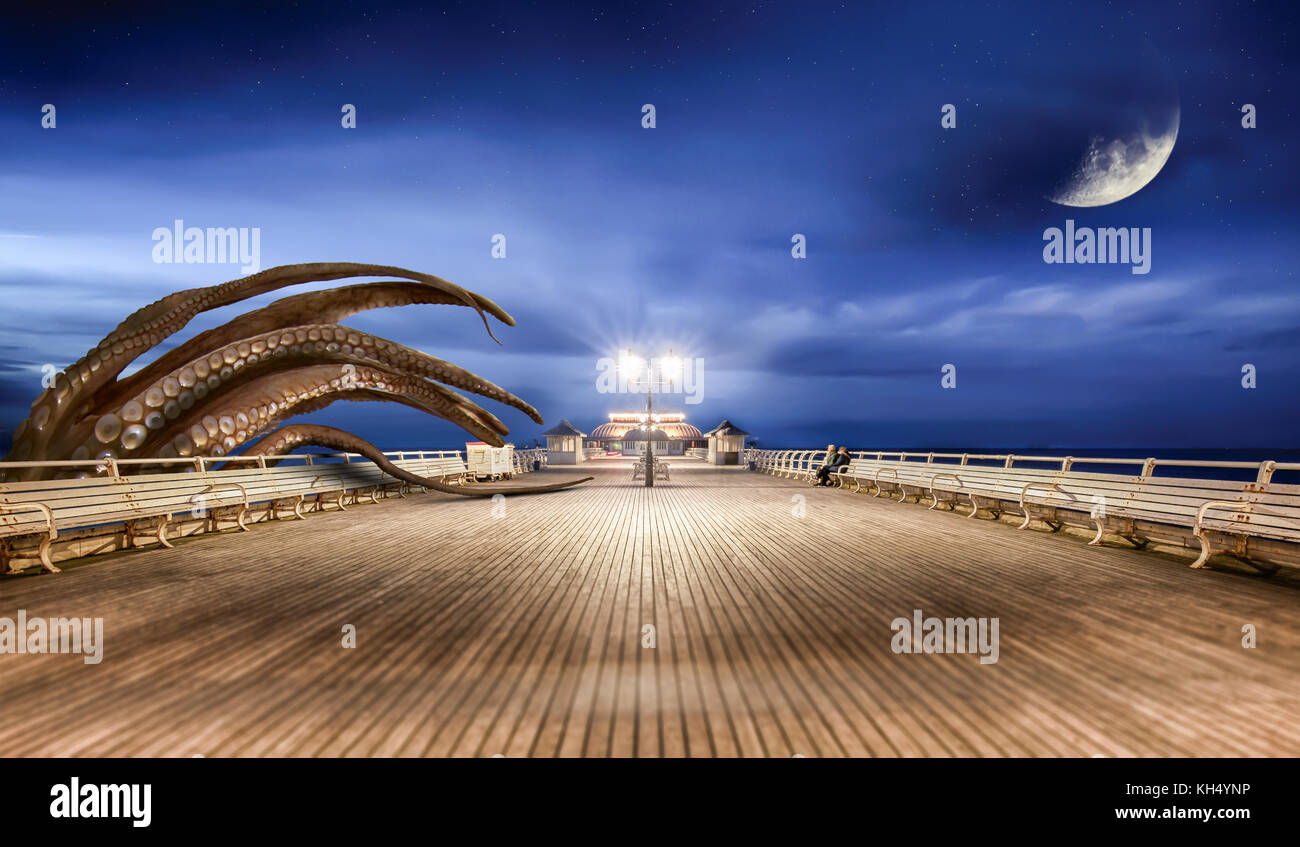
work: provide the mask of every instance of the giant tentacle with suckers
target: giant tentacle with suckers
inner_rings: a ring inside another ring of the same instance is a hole
[[[488,315],[511,327],[516,321],[493,301],[438,277],[392,266],[355,263],[312,263],[277,267],[223,284],[176,292],[136,311],[77,362],[62,371],[32,405],[31,414],[17,427],[8,461],[24,461],[227,456],[266,436],[256,449],[264,455],[272,444],[301,444],[304,433],[374,458],[380,451],[358,436],[327,428],[284,427],[292,436],[276,440],[271,430],[289,418],[340,400],[390,400],[452,422],[489,444],[501,446],[508,429],[497,417],[453,389],[459,389],[515,407],[540,424],[543,419],[531,405],[484,378],[445,360],[337,323],[349,315],[375,308],[416,304],[457,305],[475,309],[489,331]],[[292,285],[368,276],[396,278],[288,296],[186,340],[126,378],[120,375],[136,360],[180,330],[198,314]],[[68,471],[60,468],[9,469],[4,479],[25,480],[53,478]],[[550,491],[576,482],[536,486],[495,487],[488,495]],[[386,462],[385,471],[425,487],[438,488],[407,473]],[[452,493],[471,494],[487,487],[472,486]]]

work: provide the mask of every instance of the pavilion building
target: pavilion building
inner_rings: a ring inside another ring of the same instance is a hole
[[[647,434],[641,427],[647,416],[644,412],[617,412],[609,414],[609,420],[595,428],[587,438],[587,445],[626,455],[637,455],[644,452]],[[675,412],[657,412],[652,415],[654,426],[654,450],[656,454],[671,455],[683,455],[688,448],[707,448],[707,440],[698,428],[686,422],[684,413]]]

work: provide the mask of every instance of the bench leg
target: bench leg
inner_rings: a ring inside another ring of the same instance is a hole
[[[1135,549],[1145,549],[1149,543],[1149,539],[1138,537],[1135,519],[1125,519],[1120,527],[1114,530],[1115,534],[1132,544]],[[1093,519],[1098,527],[1098,534],[1090,544],[1100,546],[1104,531],[1103,525],[1105,521],[1104,517],[1098,516]]]
[[[1190,566],[1191,568],[1202,569],[1209,568],[1207,561],[1212,554],[1212,550],[1206,533],[1201,533],[1197,535],[1201,545],[1201,552],[1199,556]]]
[[[58,573],[62,570],[58,568],[52,563],[50,557],[50,550],[52,542],[51,538],[47,537],[42,540],[39,549],[39,556],[42,566],[47,572],[54,573]]]
[[[955,510],[956,500],[956,496],[950,499],[946,498],[941,501],[937,494],[936,492],[931,492],[933,502],[929,510],[935,510],[938,506],[940,502],[942,502],[947,506],[947,510],[951,511]]]
[[[1033,519],[1033,514],[1027,507],[1024,511],[1024,520],[1020,525],[1016,527],[1019,530],[1024,530],[1029,528],[1029,526]]]
[[[171,514],[163,515],[163,517],[157,531],[157,539],[161,546],[170,549],[175,547],[166,537],[166,530],[171,518]]]
[[[971,519],[976,519],[979,511],[983,510],[988,511],[994,520],[999,520],[1002,513],[1001,509],[996,507],[996,500],[994,506],[982,507],[980,506],[974,494],[968,495],[971,502],[972,512],[967,517]]]
[[[1208,560],[1215,552],[1222,552],[1230,555],[1262,573],[1270,575],[1277,572],[1279,566],[1262,565],[1249,559],[1248,537],[1244,535],[1233,536],[1235,540],[1235,549],[1214,550],[1210,544],[1208,532],[1201,531],[1197,536],[1201,544],[1201,553],[1189,567],[1201,569],[1211,569]]]
[[[1132,544],[1134,548],[1140,550],[1146,548],[1149,543],[1149,539],[1144,539],[1137,536],[1133,521],[1129,520],[1126,525],[1116,530],[1115,534]],[[1088,542],[1089,546],[1103,546],[1103,538],[1106,531],[1105,518],[1094,517],[1093,521],[1097,531],[1093,539]]]
[[[1057,532],[1064,526],[1063,522],[1055,521],[1056,515],[1054,509],[1049,509],[1047,515],[1040,520],[1047,524],[1053,533]],[[1028,509],[1024,509],[1024,521],[1016,528],[1022,530],[1027,529],[1033,518],[1032,512]]]

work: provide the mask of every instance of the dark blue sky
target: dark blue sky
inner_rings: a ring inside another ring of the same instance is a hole
[[[596,362],[628,345],[703,359],[703,403],[665,402],[705,429],[727,416],[771,444],[849,443],[854,446],[1292,447],[1300,394],[1300,304],[1297,287],[1297,13],[1291,3],[991,3],[790,4],[750,2],[604,6],[469,3],[360,10],[317,3],[272,12],[243,4],[197,9],[171,3],[128,12],[10,13],[0,43],[0,447],[40,389],[41,365],[70,363],[136,308],[170,291],[239,277],[233,264],[154,264],[152,231],[181,217],[189,226],[261,228],[261,266],[330,259],[395,264],[443,276],[497,300],[520,321],[495,346],[466,311],[427,305],[363,314],[346,322],[473,368],[534,403],[552,424],[564,416],[586,429],[642,399],[596,393]],[[1178,140],[1166,165],[1144,189],[1114,205],[1071,209],[1043,199],[1096,135],[1166,118],[1180,111]],[[1071,218],[1080,226],[1152,228],[1151,273],[1135,276],[1126,265],[1045,265],[1042,232]],[[312,418],[350,429],[385,448],[453,446],[460,430],[396,405],[338,404]],[[484,400],[525,441],[545,428]],[[182,337],[275,298],[269,297],[197,319]],[[341,104],[357,105],[358,128],[340,128]],[[1258,129],[1241,128],[1241,104],[1258,107]],[[807,235],[807,259],[790,257],[791,234]],[[1257,366],[1258,389],[1241,388],[1242,364]],[[507,258],[490,257],[492,234],[507,235]],[[957,106],[957,128],[940,128],[940,107]],[[57,106],[57,129],[40,128],[44,103]],[[940,388],[940,368],[956,365],[957,389]],[[643,103],[656,105],[657,128],[641,128]]]

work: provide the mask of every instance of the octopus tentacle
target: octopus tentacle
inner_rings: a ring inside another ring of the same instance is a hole
[[[442,278],[394,266],[344,262],[322,262],[279,266],[225,283],[176,292],[138,310],[122,322],[105,340],[109,343],[150,332],[161,331],[167,336],[179,330],[195,315],[201,312],[221,307],[291,285],[363,276],[380,276],[395,277],[424,283],[450,293],[483,315],[485,309],[510,326],[514,321],[499,307],[484,297],[481,303],[470,292]]]
[[[334,324],[351,315],[375,309],[419,304],[466,305],[461,298],[440,288],[423,283],[381,281],[289,296],[260,309],[246,313],[227,323],[199,334],[168,352],[133,375],[122,379],[98,393],[94,405],[99,407],[112,401],[114,395],[134,393],[174,372],[210,351],[243,341],[252,343],[257,336],[273,335],[277,331],[292,331],[296,326]],[[514,319],[490,300],[468,291],[477,303],[508,325],[514,325]]]
[[[457,490],[395,468],[374,446],[356,436],[329,427],[290,425],[265,435],[288,419],[342,400],[379,400],[401,403],[453,423],[487,443],[500,446],[510,429],[498,418],[452,388],[458,388],[513,406],[541,424],[539,412],[520,398],[476,374],[434,356],[340,325],[337,320],[367,309],[421,303],[469,306],[488,326],[488,314],[510,326],[516,321],[493,301],[440,278],[392,266],[351,263],[314,263],[279,267],[218,285],[176,292],[134,312],[77,363],[65,370],[32,406],[32,414],[17,427],[10,460],[121,458],[221,457],[243,447],[253,455],[265,455],[308,443],[363,453],[393,475],[419,485],[469,496],[528,493],[569,487],[586,479],[524,488],[481,486]],[[182,328],[199,313],[291,285],[367,275],[394,277],[401,280],[354,285],[288,296],[193,337],[127,378],[119,378],[126,366]],[[55,469],[33,468],[7,472],[12,480],[54,477]],[[137,466],[142,471],[163,470],[163,466]]]
[[[400,369],[479,394],[514,407],[540,423],[540,415],[531,405],[481,376],[444,360],[409,347],[338,324],[314,323],[291,325],[243,336],[222,346],[198,348],[194,357],[181,359],[169,370],[158,372],[152,381],[119,383],[131,388],[92,408],[94,413],[102,414],[132,399],[143,402],[151,390],[156,398],[175,397],[200,381],[219,382],[242,368],[279,356],[312,358],[358,364],[371,363]],[[164,390],[170,377],[176,384],[170,392]]]
[[[54,378],[53,385],[34,401],[28,425],[16,434],[11,458],[45,455],[51,451],[50,436],[89,413],[88,404],[106,386],[112,383],[136,359],[182,328],[197,314],[291,285],[361,276],[388,276],[411,280],[438,290],[476,310],[492,338],[497,341],[487,321],[487,312],[511,326],[515,320],[489,299],[481,298],[445,279],[399,267],[359,263],[329,262],[280,266],[222,284],[176,292],[134,312],[93,349]]]
[[[415,485],[451,494],[469,497],[491,497],[497,494],[514,495],[551,492],[571,487],[593,479],[591,476],[532,486],[508,486],[485,484],[453,486],[409,472],[393,464],[373,445],[357,436],[342,430],[318,425],[299,424],[282,427],[244,453],[248,456],[282,454],[303,446],[320,446],[343,451],[358,453],[373,462],[391,476]]]
[[[202,455],[220,457],[233,453],[239,446],[252,441],[290,417],[314,411],[338,399],[347,399],[355,392],[399,402],[454,423],[486,442],[501,446],[508,427],[485,411],[476,416],[465,398],[438,385],[376,368],[362,367],[347,371],[333,365],[319,365],[268,374],[196,406],[191,415],[151,433],[139,423],[125,434],[139,455],[165,457]],[[325,397],[326,404],[306,403]]]
[[[207,398],[244,383],[250,376],[316,363],[379,367],[409,376],[433,380],[485,396],[519,409],[539,423],[542,417],[529,403],[478,375],[446,361],[384,339],[335,324],[292,327],[251,337],[201,355],[132,394],[117,395],[112,402],[90,410],[78,423],[71,426],[51,444],[52,451],[84,458],[110,450],[119,458],[127,458],[143,448],[142,432],[155,433],[176,419],[195,417],[191,410]],[[479,416],[490,414],[461,397],[466,409]]]

